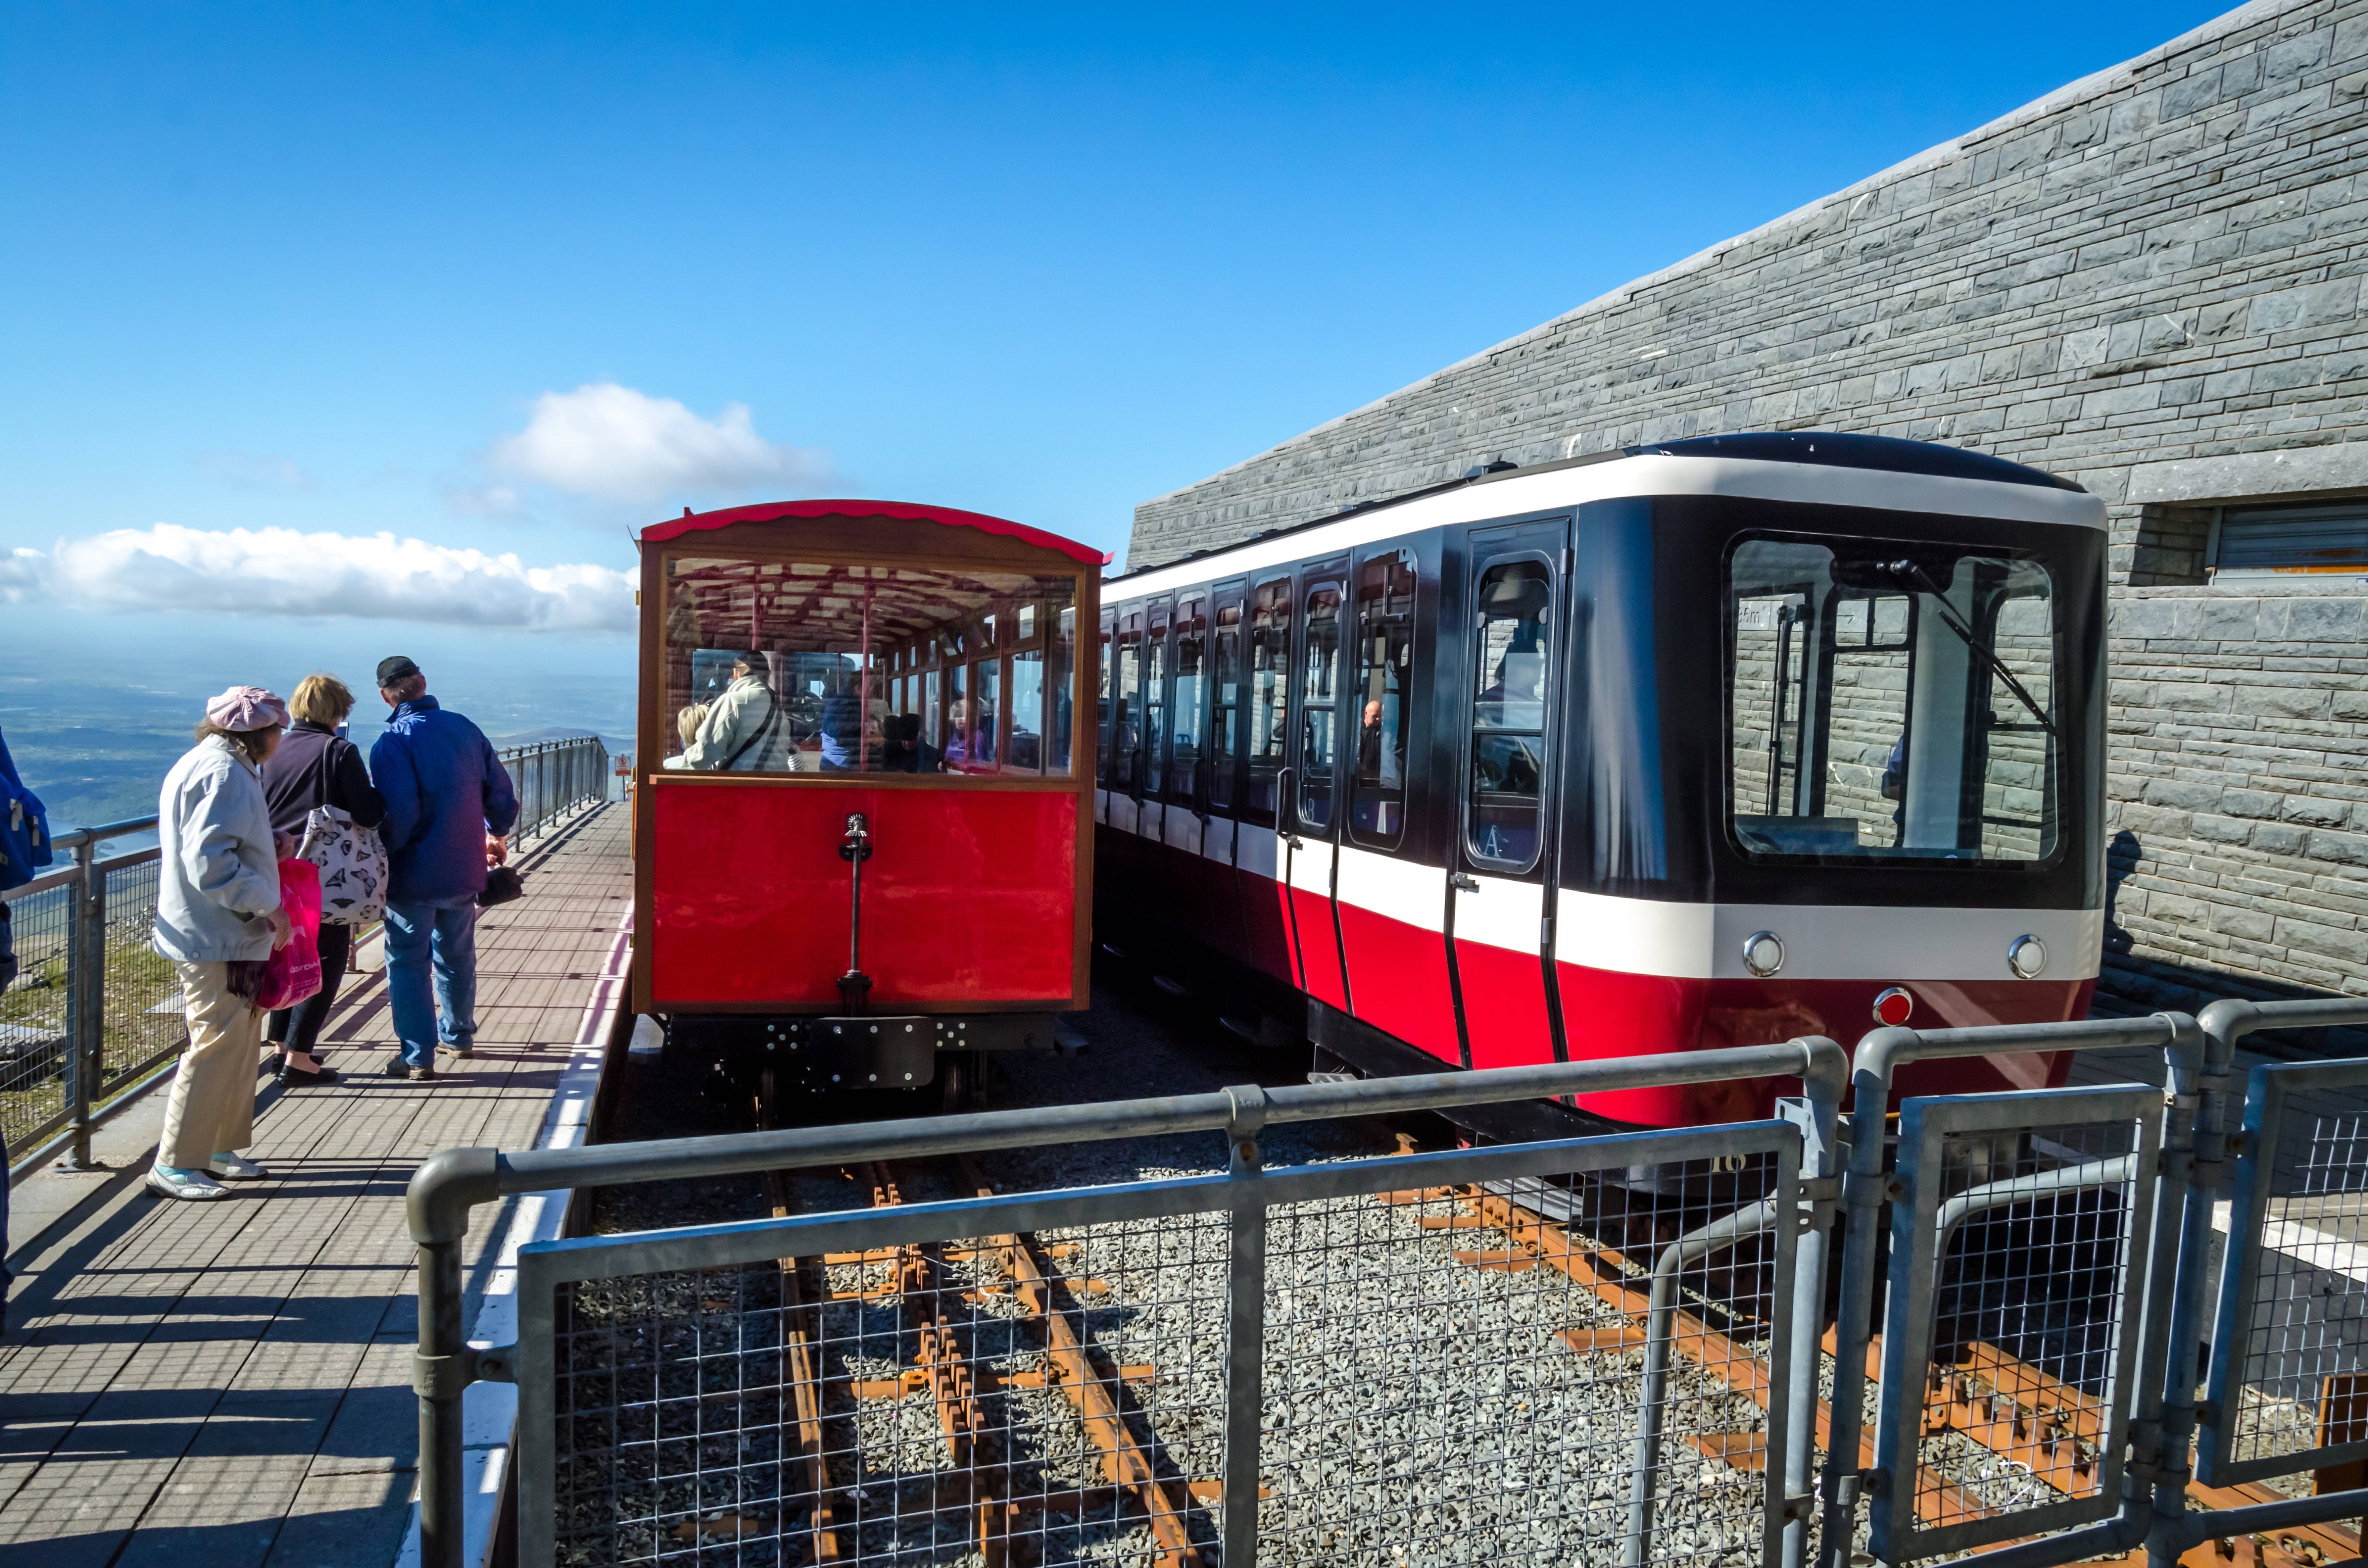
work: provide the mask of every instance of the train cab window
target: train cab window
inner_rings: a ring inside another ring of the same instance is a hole
[[[2057,662],[2050,578],[2044,565],[2024,557],[1930,542],[1747,538],[1728,561],[1728,788],[1733,835],[1750,857],[1828,857],[2032,863],[2052,856],[2055,844],[2058,755],[2054,706]]]
[[[1121,616],[1117,630],[1115,685],[1110,704],[1112,717],[1109,781],[1112,790],[1133,793],[1140,744],[1140,701],[1142,687],[1142,614],[1138,611]]]
[[[1206,631],[1205,601],[1196,598],[1180,601],[1175,624],[1173,702],[1171,711],[1172,750],[1166,799],[1178,804],[1198,805],[1200,790],[1205,680],[1204,660]]]
[[[1285,764],[1286,720],[1292,596],[1291,582],[1283,580],[1258,587],[1252,602],[1248,674],[1250,687],[1247,723],[1247,820],[1265,825],[1276,824],[1278,776]]]
[[[1232,811],[1242,701],[1241,605],[1225,604],[1217,610],[1212,652],[1212,710],[1207,752],[1211,766],[1207,800],[1212,812],[1229,816]]]
[[[1306,597],[1301,689],[1301,744],[1296,814],[1302,827],[1320,831],[1329,827],[1332,820],[1338,737],[1338,673],[1341,636],[1339,587],[1327,585],[1310,588]]]
[[[1167,673],[1169,666],[1169,625],[1164,609],[1156,618],[1144,642],[1142,703],[1144,796],[1152,799],[1159,798],[1163,790],[1166,731],[1168,709]]]
[[[1077,616],[1074,608],[1062,608],[1057,615],[1047,681],[1052,697],[1049,732],[1051,744],[1046,766],[1049,772],[1067,774],[1072,768],[1075,701],[1073,691]],[[1106,669],[1101,678],[1107,680]]]
[[[1545,756],[1551,578],[1544,562],[1521,561],[1492,566],[1482,577],[1477,595],[1475,692],[1465,816],[1466,851],[1475,862],[1508,870],[1528,870],[1537,860],[1541,831],[1541,804]]]
[[[1416,575],[1411,552],[1403,551],[1363,564],[1358,578],[1355,692],[1358,729],[1356,758],[1351,776],[1350,831],[1360,840],[1385,847],[1395,846],[1404,830],[1407,727],[1411,713],[1409,690],[1413,669],[1413,637]]]
[[[1035,606],[1040,615],[1075,604],[1076,577],[958,568],[668,555],[664,562],[665,602],[660,698],[677,747],[664,766],[686,770],[778,773],[1008,771],[997,722],[1019,606]]]
[[[1009,730],[1007,761],[1022,771],[1041,771],[1044,744],[1044,711],[1046,650],[1041,639],[1036,638],[1033,607],[1023,607],[1019,624],[1019,643],[1010,656]]]

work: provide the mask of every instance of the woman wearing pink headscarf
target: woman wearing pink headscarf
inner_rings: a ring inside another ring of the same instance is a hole
[[[160,794],[160,876],[154,929],[154,949],[176,965],[183,994],[189,1040],[169,1096],[162,1137],[146,1185],[166,1197],[186,1199],[218,1199],[226,1193],[216,1178],[254,1179],[268,1174],[238,1152],[251,1141],[256,1064],[264,1015],[256,1006],[266,960],[290,938],[291,924],[280,906],[278,861],[295,849],[292,837],[274,833],[258,768],[278,744],[289,714],[279,697],[260,687],[240,686],[210,700],[193,748],[170,769]]]

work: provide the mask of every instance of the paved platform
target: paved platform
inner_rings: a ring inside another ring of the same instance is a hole
[[[403,1551],[416,1483],[416,1418],[409,1367],[416,1309],[402,1199],[413,1168],[435,1149],[479,1143],[518,1148],[575,1135],[596,1080],[601,1019],[619,994],[631,886],[624,808],[608,805],[564,823],[523,857],[529,896],[480,916],[477,1052],[434,1084],[396,1082],[379,1075],[393,1051],[383,973],[374,945],[362,950],[368,972],[348,979],[324,1038],[344,1083],[290,1092],[264,1087],[251,1153],[274,1174],[211,1204],[168,1203],[141,1187],[146,1151],[111,1179],[82,1177],[77,1208],[11,1258],[10,1335],[0,1346],[0,1565],[48,1568],[380,1568]],[[470,1322],[477,1321],[516,1204],[481,1208],[470,1238]]]

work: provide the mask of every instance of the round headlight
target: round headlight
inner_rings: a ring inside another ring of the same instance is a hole
[[[2037,978],[2045,970],[2047,956],[2044,942],[2028,934],[2016,937],[2009,946],[2007,956],[2010,971],[2016,977],[2027,980]]]
[[[1785,959],[1785,949],[1781,939],[1774,932],[1763,930],[1748,936],[1743,944],[1742,956],[1745,967],[1754,976],[1763,978],[1773,976],[1782,968]]]

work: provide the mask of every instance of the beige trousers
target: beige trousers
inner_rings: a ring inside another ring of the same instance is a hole
[[[226,991],[228,965],[222,962],[176,962],[175,966],[182,986],[189,1041],[171,1088],[157,1155],[158,1164],[181,1168],[202,1168],[219,1153],[241,1151],[251,1140],[260,1042],[266,1014]]]

